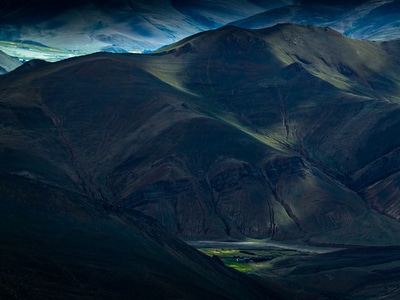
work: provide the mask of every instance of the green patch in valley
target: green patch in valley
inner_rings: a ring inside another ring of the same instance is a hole
[[[269,249],[255,250],[253,249],[249,250],[214,248],[199,248],[198,250],[210,256],[216,256],[222,260],[225,265],[234,269],[241,272],[261,275],[265,269],[271,268],[271,262],[278,258],[286,257],[296,255],[300,255],[305,254],[299,251],[286,249]]]

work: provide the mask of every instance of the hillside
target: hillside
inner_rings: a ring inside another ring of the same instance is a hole
[[[302,239],[311,243],[359,245],[398,244],[397,182],[398,178],[397,155],[399,143],[395,137],[399,125],[398,118],[399,61],[397,57],[399,45],[398,41],[379,43],[351,40],[330,29],[287,24],[261,30],[245,30],[234,27],[226,27],[193,36],[151,55],[114,54],[100,53],[53,63],[31,61],[12,72],[0,77],[1,173],[17,175],[104,202],[113,207],[138,210],[160,221],[171,232],[185,239],[270,238],[281,240]]]
[[[291,0],[257,1],[236,0],[202,1],[161,0],[157,1],[139,0],[119,0],[115,1],[97,0],[65,1],[56,5],[48,0],[27,1],[13,0],[5,0],[0,3],[0,50],[23,60],[42,59],[49,61],[57,61],[73,57],[102,51],[120,53],[128,52],[133,53],[149,52],[197,33],[222,27],[229,24],[250,29],[264,28],[282,23],[290,23],[330,27],[347,36],[352,38],[382,41],[399,38],[399,2],[393,0],[379,1],[323,1],[307,0],[295,1]]]
[[[176,299],[287,299],[293,297],[296,291],[284,285],[244,275],[226,267],[217,260],[209,258],[170,235],[157,222],[134,211],[123,211],[104,206],[104,203],[94,201],[84,196],[19,176],[1,174],[0,179],[0,230],[2,238],[0,246],[0,299]],[[312,294],[303,293],[299,295],[304,299],[318,299]]]

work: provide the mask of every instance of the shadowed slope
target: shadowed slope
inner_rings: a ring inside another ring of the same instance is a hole
[[[134,211],[108,210],[100,203],[81,195],[45,185],[36,181],[17,176],[6,176],[2,175],[0,179],[0,225],[2,240],[0,247],[0,296],[5,299],[133,299],[283,299],[293,297],[293,292],[285,286],[248,277],[224,266],[220,263],[207,257],[168,234],[157,222]],[[306,299],[311,296],[304,293]]]
[[[253,31],[227,27],[197,35],[170,46],[153,55],[99,54],[48,64],[38,61],[27,64],[0,79],[1,95],[1,153],[2,173],[17,174],[96,198],[113,206],[137,209],[157,219],[172,232],[188,239],[242,237],[286,239],[302,238],[317,243],[362,244],[394,244],[398,242],[399,223],[370,209],[366,202],[381,202],[378,190],[370,190],[367,198],[363,193],[382,178],[382,173],[375,173],[368,167],[399,147],[397,140],[392,138],[397,129],[399,64],[394,54],[398,48],[398,42],[378,43],[353,41],[329,29],[306,26],[282,25],[271,28]],[[394,210],[375,204],[380,211],[397,219]],[[392,175],[397,171],[388,169],[385,174]],[[369,177],[363,186],[364,171]],[[380,60],[370,60],[375,54]],[[396,181],[392,181],[395,196]]]
[[[399,277],[399,269],[400,249],[397,247],[367,247],[348,249],[325,254],[311,255],[306,255],[288,258],[277,259],[264,269],[259,269],[259,275],[268,277],[275,276],[281,281],[307,291],[320,292],[327,293],[338,299],[397,299],[400,293],[398,285]]]

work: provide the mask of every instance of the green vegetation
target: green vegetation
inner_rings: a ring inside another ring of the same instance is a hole
[[[209,248],[199,248],[198,250],[210,256],[217,256],[223,261],[225,265],[234,269],[241,272],[262,275],[262,271],[266,269],[271,268],[271,262],[278,258],[287,257],[291,256],[305,254],[295,250],[281,249],[249,250],[231,249]],[[258,262],[246,262],[237,260],[239,257],[242,258],[246,257],[251,259],[258,258],[269,257],[272,259],[266,261]]]
[[[368,247],[352,248],[319,254],[315,253],[281,249],[249,250],[209,248],[197,249],[210,256],[217,256],[229,267],[245,273],[257,275],[267,280],[273,278],[281,283],[302,291],[316,294],[325,293],[340,299],[381,299],[385,296],[396,297],[386,299],[397,299],[399,292],[398,288],[400,261],[400,247]],[[245,257],[273,256],[271,260],[259,263],[245,262],[237,262],[235,257]]]

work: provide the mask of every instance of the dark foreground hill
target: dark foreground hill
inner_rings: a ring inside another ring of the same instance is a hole
[[[244,275],[226,267],[217,260],[213,260],[173,237],[153,220],[133,211],[122,211],[106,209],[102,204],[81,195],[18,176],[0,175],[0,231],[1,235],[0,252],[0,299],[291,299],[298,293],[283,285]],[[314,298],[311,294],[299,293],[303,299]]]
[[[2,174],[22,177],[99,201],[113,208],[136,209],[160,221],[171,232],[187,239],[257,238],[290,239],[303,239],[309,242],[326,244],[397,244],[400,226],[398,209],[399,151],[400,142],[396,137],[399,130],[399,41],[376,43],[349,39],[330,29],[307,26],[281,25],[270,28],[252,31],[229,27],[196,35],[151,55],[108,54],[103,53],[52,63],[33,61],[0,78],[0,161]]]

